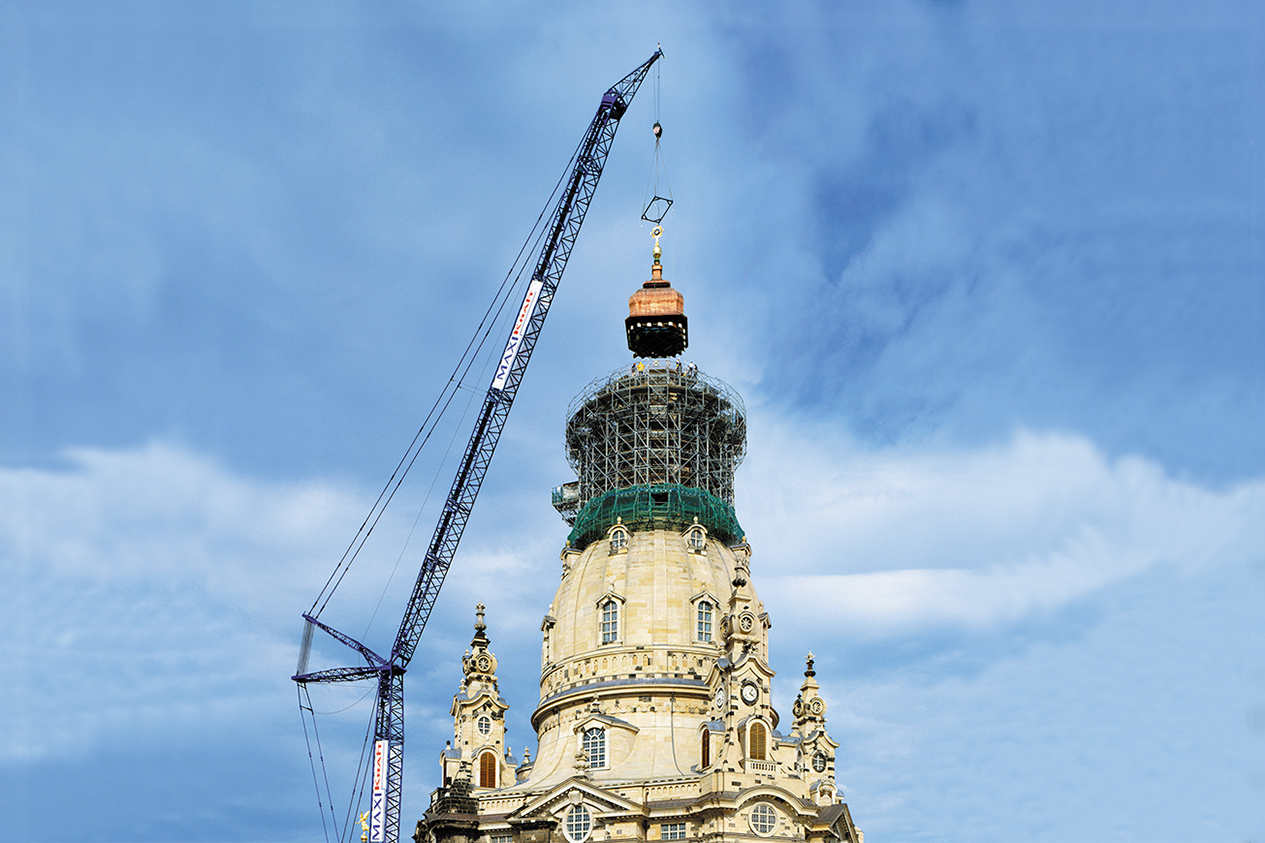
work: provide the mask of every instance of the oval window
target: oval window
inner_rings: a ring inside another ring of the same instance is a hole
[[[584,843],[588,838],[592,829],[592,817],[585,805],[581,804],[572,806],[567,813],[564,824],[564,833],[569,843]]]

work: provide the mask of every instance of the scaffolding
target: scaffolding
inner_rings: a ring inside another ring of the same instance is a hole
[[[553,490],[554,505],[571,526],[587,503],[610,492],[635,486],[670,485],[702,490],[732,507],[734,471],[746,453],[746,416],[742,401],[727,385],[700,372],[695,365],[673,360],[640,362],[591,383],[570,405],[566,427],[566,452],[579,480]]]

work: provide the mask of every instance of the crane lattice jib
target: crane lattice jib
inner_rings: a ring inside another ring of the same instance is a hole
[[[553,213],[550,235],[545,240],[520,317],[521,327],[517,322],[492,385],[489,389],[430,544],[392,650],[391,662],[406,667],[414,652],[465,527],[560,280],[600,178],[621,117],[653,63],[662,55],[660,51],[614,86],[605,95],[583,141],[566,188]]]
[[[385,815],[382,832],[385,843],[398,843],[400,822],[403,728],[403,674],[417,647],[459,543],[555,293],[596,188],[622,116],[654,62],[663,55],[661,50],[606,92],[582,142],[565,189],[556,206],[525,300],[481,409],[420,570],[389,658],[383,659],[363,645],[305,615],[307,619],[364,656],[367,666],[330,669],[294,676],[299,683],[352,681],[374,677],[378,682],[375,710],[375,741],[387,741]]]

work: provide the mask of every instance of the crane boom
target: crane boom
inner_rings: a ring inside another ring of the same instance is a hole
[[[389,657],[384,660],[359,642],[305,615],[305,619],[364,656],[368,665],[298,674],[292,678],[300,684],[376,678],[374,787],[370,836],[371,843],[397,843],[399,836],[403,756],[403,675],[415,652],[460,541],[557,288],[598,183],[620,120],[651,67],[663,54],[659,49],[647,60],[606,92],[583,140],[564,189],[551,216],[549,228],[524,299],[489,388],[420,569]]]

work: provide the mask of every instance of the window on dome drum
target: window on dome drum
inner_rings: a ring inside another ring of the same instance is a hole
[[[682,822],[676,823],[667,823],[661,824],[661,839],[666,840],[682,840],[686,839],[686,823]]]
[[[749,816],[749,823],[753,831],[762,836],[766,836],[772,833],[776,827],[777,815],[773,808],[768,804],[760,803],[753,808]]]
[[[749,748],[748,757],[757,760],[764,760],[766,756],[766,731],[765,727],[762,723],[756,722],[751,724],[749,731]]]
[[[565,818],[564,827],[564,834],[570,843],[582,843],[587,840],[592,829],[592,818],[587,808],[583,804],[571,806]]]
[[[490,734],[492,725],[490,717],[485,716],[480,716],[477,721],[477,728],[480,734],[486,736]]]
[[[513,843],[513,834],[490,834],[488,838],[488,843]]]
[[[702,550],[705,546],[705,538],[703,530],[698,528],[692,528],[688,534],[688,546],[694,550]]]
[[[713,606],[711,602],[704,600],[697,603],[697,639],[701,641],[710,642],[714,639],[712,637],[713,615]]]
[[[479,786],[487,788],[496,788],[496,754],[490,751],[484,753],[480,756],[479,773]]]
[[[701,737],[701,767],[706,769],[710,764],[710,730],[705,728],[702,732]]]
[[[605,602],[602,606],[601,629],[601,644],[613,643],[618,640],[618,618],[619,610],[618,603],[612,599]]]
[[[594,727],[585,731],[583,737],[583,748],[588,757],[589,767],[594,768],[604,768],[606,764],[606,730],[600,727]]]
[[[618,529],[612,532],[610,542],[610,548],[612,553],[625,549],[628,545],[628,533],[622,529]]]

